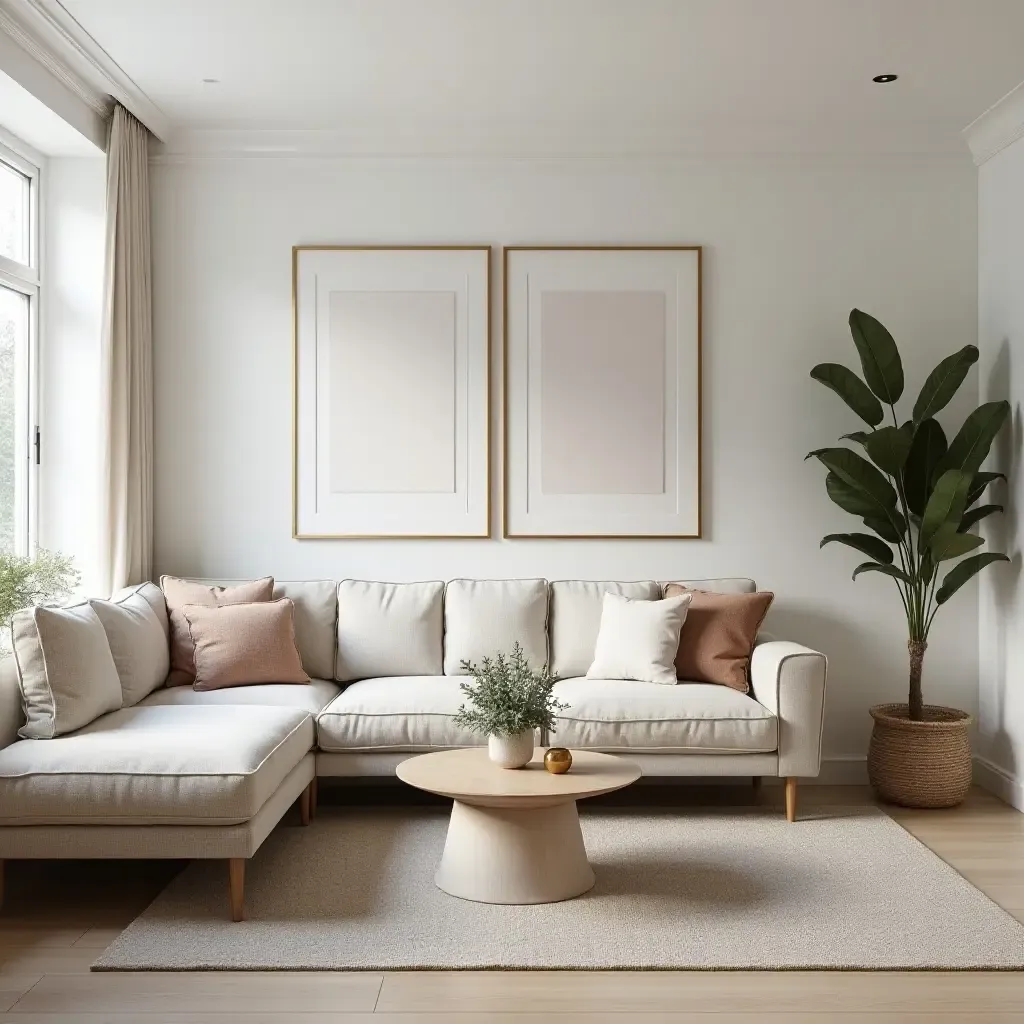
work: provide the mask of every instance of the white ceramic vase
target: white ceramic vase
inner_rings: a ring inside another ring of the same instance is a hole
[[[518,734],[510,736],[502,736],[490,735],[488,742],[488,751],[490,759],[502,768],[511,769],[521,768],[531,761],[534,750],[534,730],[527,730]]]

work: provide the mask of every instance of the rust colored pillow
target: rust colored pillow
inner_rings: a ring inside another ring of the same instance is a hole
[[[273,598],[274,579],[269,577],[230,587],[218,587],[165,575],[161,577],[160,584],[167,605],[170,627],[170,671],[166,686],[192,684],[195,678],[194,647],[183,611],[186,605],[215,607],[269,601]]]
[[[220,606],[186,605],[183,610],[194,646],[195,676],[194,689],[200,691],[263,683],[310,683],[310,678],[303,670],[295,642],[293,601],[280,599],[276,601]]]
[[[675,663],[677,676],[681,680],[725,685],[745,693],[749,691],[749,666],[758,631],[774,598],[773,592],[726,594],[690,589],[677,584],[670,584],[664,589],[666,597],[689,593],[693,595],[682,631]]]

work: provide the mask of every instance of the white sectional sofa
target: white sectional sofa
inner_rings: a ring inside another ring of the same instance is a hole
[[[477,661],[518,641],[534,665],[548,663],[559,678],[554,691],[564,705],[552,743],[627,755],[650,776],[783,776],[794,799],[796,780],[819,772],[826,667],[824,655],[793,643],[762,638],[753,651],[750,695],[722,686],[681,681],[678,686],[584,678],[592,657],[606,590],[649,600],[660,598],[663,584],[528,580],[455,580],[420,585],[319,581],[275,584],[275,594],[294,601],[296,644],[311,684],[240,686],[200,693],[187,686],[158,688],[134,706],[107,713],[84,728],[54,739],[18,739],[23,717],[14,658],[0,663],[0,860],[23,858],[223,858],[228,860],[232,916],[241,919],[244,864],[297,799],[305,824],[315,809],[316,777],[390,776],[401,761],[420,752],[479,744],[486,739],[456,727],[464,660]],[[166,639],[167,615],[159,587],[145,583],[114,598],[156,608]],[[742,593],[755,589],[750,579],[681,581],[702,589]]]

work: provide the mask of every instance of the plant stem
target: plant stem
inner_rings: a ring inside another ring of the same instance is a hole
[[[919,721],[923,720],[922,673],[924,655],[928,644],[922,640],[910,639],[908,645],[910,663],[908,709],[910,721]]]

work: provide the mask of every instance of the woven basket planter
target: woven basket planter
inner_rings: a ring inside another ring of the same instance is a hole
[[[972,779],[972,766],[968,727],[972,720],[968,713],[948,707],[925,705],[923,721],[910,721],[907,704],[887,704],[871,707],[870,712],[874,722],[868,757],[868,772],[871,785],[884,801],[913,808],[935,808],[952,807],[962,802],[968,793]]]

